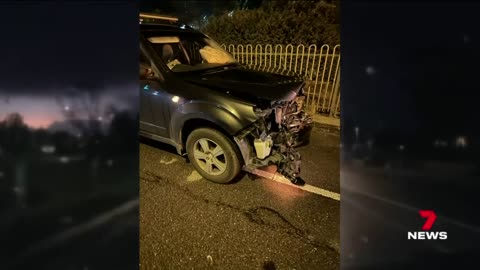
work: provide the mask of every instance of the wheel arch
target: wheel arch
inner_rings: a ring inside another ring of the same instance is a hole
[[[184,122],[180,131],[180,141],[184,149],[188,137],[190,133],[196,129],[201,128],[211,128],[217,130],[221,132],[228,137],[231,138],[233,137],[226,129],[217,123],[214,122],[206,119],[198,118],[192,118],[190,119],[189,119]]]
[[[225,108],[211,105],[213,104],[203,103],[190,103],[172,115],[170,131],[170,137],[179,145],[181,145],[181,151],[184,152],[185,148],[186,139],[188,136],[194,129],[202,127],[209,127],[218,130],[228,137],[233,140],[233,137],[245,128],[250,125],[253,119],[249,119],[248,117],[237,117],[236,115]]]

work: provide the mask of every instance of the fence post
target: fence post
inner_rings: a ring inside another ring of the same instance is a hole
[[[340,71],[338,71],[338,76],[336,79],[333,95],[332,101],[330,105],[330,116],[333,117],[335,116],[337,109],[337,99],[339,95],[340,87]]]
[[[305,53],[306,46],[302,44],[297,45],[295,52],[292,44],[285,45],[285,52],[282,44],[257,44],[253,51],[253,45],[249,44],[246,45],[240,44],[221,45],[232,53],[234,58],[243,64],[254,64],[265,71],[271,68],[281,68],[291,70],[293,64],[293,71],[304,78],[307,82],[306,88],[307,96],[305,107],[311,109],[314,114],[319,113],[324,113],[332,117],[336,118],[340,112],[340,72],[339,68],[340,62],[340,45],[334,45],[332,53],[329,45],[325,44],[320,47],[320,53],[317,53],[317,46],[313,44],[308,46],[307,51]],[[316,63],[316,57],[318,57],[318,63]],[[277,57],[279,57],[279,61],[277,64]]]

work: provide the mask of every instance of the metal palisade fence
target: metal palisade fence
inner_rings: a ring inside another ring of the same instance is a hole
[[[255,45],[249,44],[243,45],[223,44],[222,47],[232,54],[235,59],[243,64],[256,66],[270,69],[270,68],[286,70],[293,72],[301,76],[307,80],[307,99],[306,104],[308,109],[311,113],[327,115],[331,117],[339,118],[340,114],[340,45],[333,46],[325,45],[320,46],[314,45],[283,45],[279,44],[275,45]]]

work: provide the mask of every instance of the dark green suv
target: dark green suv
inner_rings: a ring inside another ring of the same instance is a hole
[[[313,120],[304,112],[304,81],[296,77],[260,71],[240,64],[218,44],[206,35],[188,27],[177,23],[175,18],[159,17],[156,23],[140,22],[140,86],[141,96],[140,125],[141,135],[174,146],[181,155],[186,154],[196,169],[204,178],[219,183],[231,182],[242,170],[259,175],[260,169],[270,165],[276,165],[278,172],[296,184],[303,185],[304,181],[299,177],[300,169],[300,154],[294,147],[307,143]]]

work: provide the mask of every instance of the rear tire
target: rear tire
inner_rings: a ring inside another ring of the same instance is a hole
[[[240,173],[243,161],[240,153],[233,141],[219,131],[211,128],[199,128],[190,133],[187,139],[186,146],[187,154],[190,161],[201,176],[210,181],[217,183],[225,184],[231,182]]]

